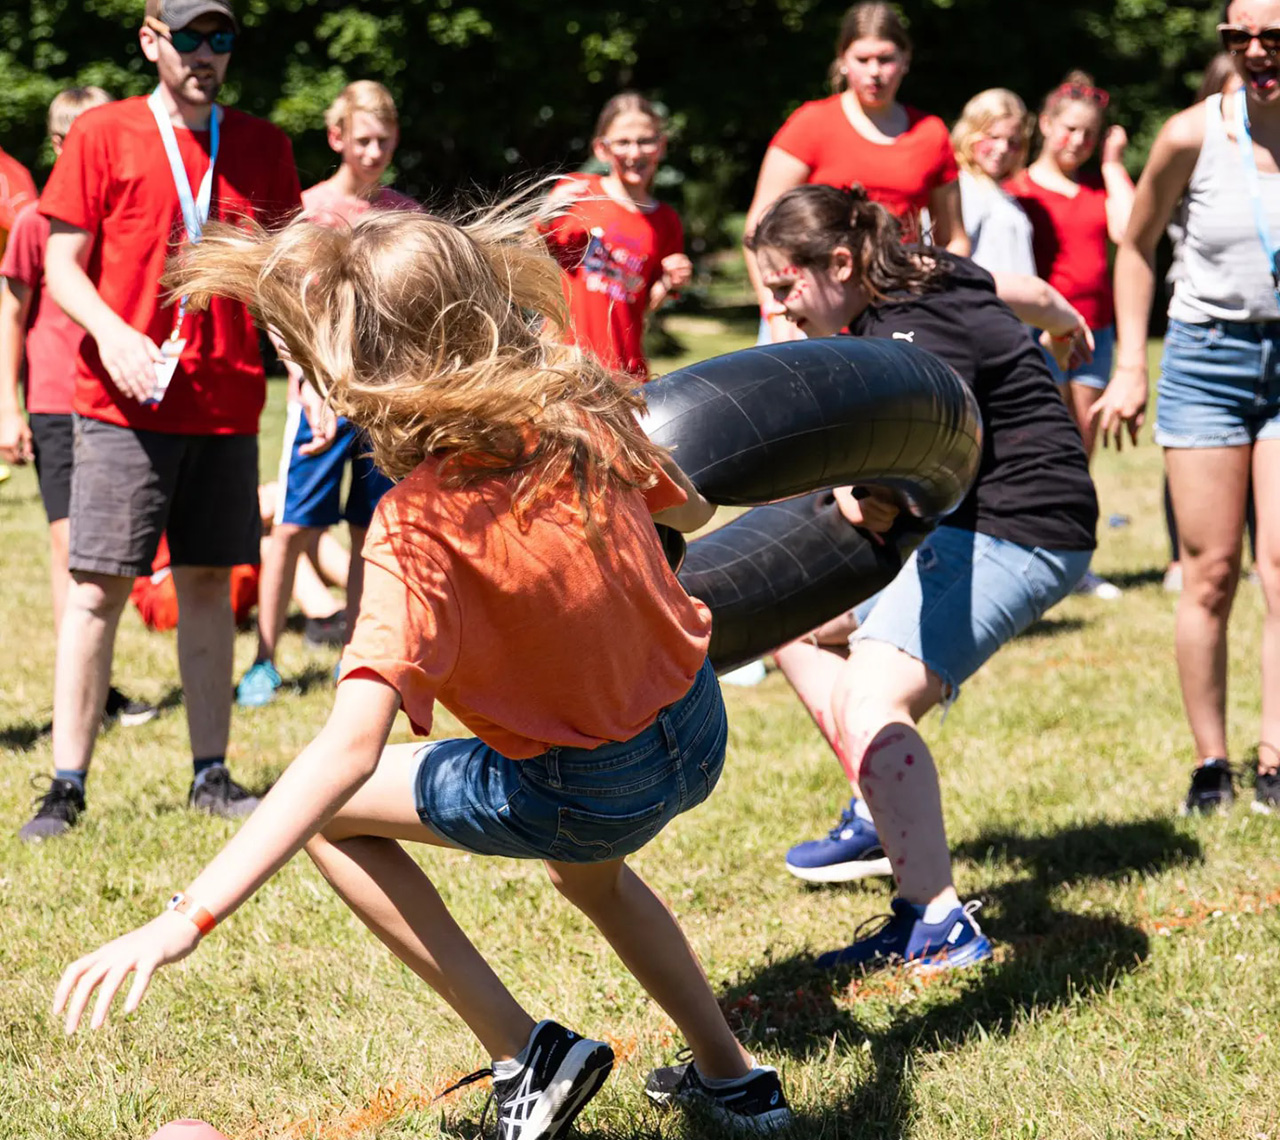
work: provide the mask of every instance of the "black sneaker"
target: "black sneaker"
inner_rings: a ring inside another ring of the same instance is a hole
[[[109,689],[104,712],[104,720],[116,722],[123,727],[134,727],[149,722],[157,716],[159,711],[157,707],[140,700],[130,697],[112,685]]]
[[[40,787],[43,780],[48,779],[48,789],[34,801],[36,808],[33,818],[19,830],[18,836],[24,843],[57,837],[71,828],[85,809],[85,798],[79,787],[73,781],[51,777],[36,777],[32,782],[35,787]]]
[[[1187,815],[1195,813],[1204,814],[1229,810],[1235,799],[1234,774],[1229,762],[1223,758],[1214,758],[1193,769],[1190,786],[1185,801],[1182,814]]]
[[[1267,814],[1280,810],[1280,770],[1267,773],[1255,772],[1255,797],[1250,809],[1256,812]]]
[[[646,1081],[645,1094],[653,1102],[662,1105],[677,1103],[705,1112],[721,1125],[740,1131],[765,1132],[790,1125],[792,1116],[776,1070],[772,1067],[756,1066],[746,1076],[730,1084],[706,1085],[691,1060],[685,1063],[653,1070]]]
[[[341,610],[325,618],[307,618],[304,624],[303,641],[310,648],[333,647],[341,648],[345,645],[347,628],[346,612]]]
[[[189,791],[188,803],[191,808],[215,816],[228,819],[238,819],[246,817],[258,806],[259,799],[232,779],[226,765],[218,764],[207,769],[194,779]]]
[[[525,1049],[515,1061],[494,1063],[502,1072],[489,1068],[473,1073],[439,1094],[438,1099],[487,1076],[493,1076],[491,1103],[496,1104],[498,1120],[498,1140],[550,1140],[562,1134],[605,1082],[613,1064],[614,1053],[606,1043],[585,1038],[550,1020],[538,1022]],[[480,1132],[485,1124],[482,1116]]]

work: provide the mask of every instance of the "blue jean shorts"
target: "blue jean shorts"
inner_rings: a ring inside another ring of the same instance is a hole
[[[421,822],[451,846],[479,854],[584,864],[627,856],[652,840],[672,819],[708,798],[723,770],[728,725],[718,683],[709,662],[704,662],[689,692],[678,701],[660,711],[654,723],[627,742],[603,744],[594,749],[554,748],[532,759],[510,760],[475,738],[430,742],[420,750],[414,804]]]
[[[1162,447],[1179,449],[1242,446],[1280,437],[1280,322],[1253,323],[1219,322],[1192,324],[1171,320],[1166,334],[1158,390],[1155,442]]]
[[[948,702],[958,696],[960,685],[1001,647],[1032,624],[1073,589],[1088,569],[1092,552],[1053,550],[1027,546],[975,532],[941,525],[914,551],[892,583],[856,610],[860,625],[849,640],[852,649],[861,639],[889,644],[918,660],[942,680]]]
[[[1106,388],[1110,381],[1113,369],[1116,336],[1114,326],[1109,326],[1092,330],[1095,342],[1093,360],[1088,364],[1063,372],[1048,352],[1040,348],[1056,384],[1062,385],[1069,382],[1100,390]],[[1037,338],[1040,333],[1033,331]]]
[[[338,417],[335,439],[332,445],[317,455],[302,455],[300,449],[314,438],[310,425],[300,403],[294,402],[288,406],[284,443],[279,472],[279,497],[275,523],[311,527],[326,528],[344,520],[356,528],[367,528],[380,498],[394,485],[374,464],[368,454],[369,442],[366,436],[344,417]],[[345,506],[340,503],[343,479],[348,463],[352,471]]]

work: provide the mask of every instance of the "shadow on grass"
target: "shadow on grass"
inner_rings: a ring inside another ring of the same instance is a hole
[[[1116,980],[1137,969],[1150,950],[1145,932],[1113,915],[1080,915],[1055,908],[1050,893],[1058,886],[1085,881],[1112,881],[1133,873],[1153,873],[1199,860],[1202,847],[1167,820],[1156,818],[1134,822],[1093,824],[1043,836],[1001,832],[982,835],[957,847],[956,856],[1005,867],[1009,878],[987,893],[983,926],[998,948],[997,962],[947,977],[943,999],[928,993],[930,980],[919,983],[894,972],[860,976],[851,971],[820,972],[807,957],[796,956],[769,964],[722,995],[722,1003],[735,1026],[793,1056],[811,1059],[815,1049],[837,1049],[846,1055],[861,1049],[869,1053],[873,1074],[842,1101],[796,1122],[793,1136],[900,1138],[910,1134],[911,1076],[920,1055],[958,1048],[974,1036],[1008,1035],[1025,1016],[1104,993]],[[851,985],[878,999],[875,1018],[865,1021],[837,1000]],[[888,1028],[883,1026],[883,1001],[897,1004]]]
[[[1017,638],[1032,640],[1056,637],[1062,634],[1076,632],[1085,628],[1088,623],[1083,619],[1076,617],[1055,617],[1053,618],[1043,618],[1035,622],[1020,634]]]
[[[45,738],[51,736],[52,728],[52,721],[29,720],[16,723],[0,728],[0,748],[16,751],[29,751]],[[158,711],[163,712],[182,705],[183,695],[181,687],[172,687],[156,705]],[[104,731],[117,729],[119,727],[114,720],[104,721]]]
[[[302,672],[286,678],[284,684],[285,689],[292,693],[300,695],[305,694],[318,687],[327,686],[331,688],[334,686],[334,662],[328,665],[317,663],[308,664]]]
[[[1125,571],[1106,574],[1107,580],[1122,589],[1139,588],[1163,583],[1165,572],[1165,567],[1143,569],[1138,571]]]

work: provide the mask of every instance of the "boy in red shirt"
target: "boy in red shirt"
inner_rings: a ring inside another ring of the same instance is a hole
[[[76,358],[83,333],[43,291],[45,254],[50,222],[32,203],[14,221],[0,267],[0,456],[19,465],[34,459],[42,501],[49,521],[51,586],[55,631],[59,632],[70,576],[68,568],[68,546],[73,432],[72,401]],[[100,87],[82,87],[63,90],[50,104],[47,130],[56,157],[73,122],[85,110],[112,101]],[[107,718],[128,726],[141,724],[155,717],[157,709],[110,686],[106,706]],[[29,420],[24,418],[17,391],[26,356],[26,407]]]
[[[54,778],[21,836],[35,840],[65,833],[84,809],[84,784],[106,696],[116,626],[136,576],[149,573],[161,534],[167,532],[181,613],[178,649],[193,755],[190,806],[226,817],[246,816],[258,801],[230,778],[225,762],[230,716],[234,634],[228,586],[231,566],[254,561],[257,554],[257,429],[266,389],[255,329],[245,305],[220,299],[198,314],[168,299],[160,280],[167,260],[187,241],[198,240],[208,219],[251,219],[268,226],[281,223],[301,205],[290,140],[272,125],[216,103],[239,28],[228,0],[148,0],[139,39],[144,56],[156,65],[160,84],[150,98],[134,98],[90,111],[74,125],[39,206],[51,220],[45,276],[53,299],[86,331],[77,365],[69,563],[72,575],[57,655],[53,723]]]
[[[36,199],[37,193],[34,182],[28,170],[0,147],[0,255],[4,252],[8,236],[19,213]]]
[[[257,707],[271,702],[283,682],[274,662],[276,645],[284,625],[299,555],[314,547],[322,532],[345,518],[349,526],[351,554],[347,586],[346,629],[353,628],[361,596],[363,561],[360,550],[375,506],[392,483],[368,459],[369,441],[344,417],[334,417],[312,384],[293,384],[278,480],[279,494],[272,533],[264,544],[258,615],[259,645],[255,661],[236,687],[236,701],[240,706]],[[305,217],[325,225],[348,226],[371,209],[421,209],[416,201],[380,183],[398,143],[398,115],[391,93],[380,83],[359,80],[345,87],[325,114],[329,145],[342,158],[336,174],[303,193]],[[341,505],[341,488],[348,465],[351,473],[346,503]]]

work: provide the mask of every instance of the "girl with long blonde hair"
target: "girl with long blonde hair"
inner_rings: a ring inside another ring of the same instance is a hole
[[[398,482],[380,503],[367,538],[365,591],[329,720],[227,846],[157,919],[69,966],[54,998],[72,1030],[100,985],[92,1024],[100,1025],[126,976],[136,974],[125,1008],[136,1008],[156,967],[184,957],[302,847],[361,920],[457,1011],[489,1053],[501,1133],[510,1140],[542,1140],[560,1135],[604,1082],[614,1058],[608,1045],[526,1013],[456,924],[421,870],[396,841],[416,841],[482,854],[544,859],[553,884],[595,923],[631,971],[685,1032],[694,1061],[653,1074],[648,1091],[653,1100],[697,1101],[726,1123],[762,1127],[790,1119],[775,1070],[755,1065],[734,1038],[674,917],[624,860],[711,792],[722,769],[726,737],[724,708],[706,654],[711,620],[705,606],[685,595],[667,565],[652,519],[688,530],[704,523],[712,510],[637,427],[638,389],[551,335],[563,319],[559,270],[529,230],[530,211],[495,212],[462,226],[427,215],[374,212],[339,230],[301,222],[275,235],[212,227],[170,279],[196,305],[222,295],[246,302],[343,413],[368,432],[377,464]],[[439,699],[476,737],[386,747],[398,711],[424,736]]]

